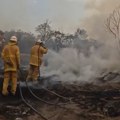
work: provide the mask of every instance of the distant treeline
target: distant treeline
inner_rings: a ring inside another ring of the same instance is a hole
[[[96,41],[97,40],[89,39],[88,38],[87,32],[83,29],[77,29],[74,34],[66,34],[59,31],[52,30],[51,26],[47,23],[49,22],[46,22],[36,27],[36,32],[38,32],[38,36],[33,35],[35,34],[25,32],[21,30],[16,30],[18,31],[13,30],[9,31],[5,31],[5,37],[6,43],[9,40],[12,35],[16,35],[18,39],[18,43],[21,51],[21,53],[30,53],[30,51],[31,47],[35,44],[35,40],[40,37],[44,43],[48,48],[53,50],[57,52],[59,52],[59,50],[63,48],[70,47],[78,49],[78,51],[81,51],[86,54],[90,54],[88,52],[91,46],[95,47],[93,48],[97,48],[102,45]]]

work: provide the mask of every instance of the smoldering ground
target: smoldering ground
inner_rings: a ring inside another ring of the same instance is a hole
[[[92,83],[90,82],[95,82],[95,78],[101,76],[104,72],[104,74],[110,72],[110,71],[115,72],[120,70],[119,63],[119,61],[120,57],[118,52],[117,49],[115,49],[111,47],[106,45],[101,47],[102,48],[96,49],[93,47],[90,48],[90,54],[87,56],[83,55],[85,54],[81,52],[78,52],[76,48],[66,48],[62,49],[59,53],[54,52],[56,51],[49,50],[48,54],[45,56],[48,62],[48,64],[46,67],[44,66],[41,67],[41,75],[44,74],[47,76],[48,75],[52,75],[54,74],[59,76],[61,78],[58,78],[64,82],[68,82],[71,83],[76,81],[77,82],[83,82],[81,83],[87,82]]]

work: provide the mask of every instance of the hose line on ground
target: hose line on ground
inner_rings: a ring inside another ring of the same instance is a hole
[[[21,98],[24,103],[35,112],[39,115],[40,115],[42,119],[47,120],[49,120],[45,117],[32,106],[27,102],[23,96],[21,87],[20,82],[21,81],[17,81],[19,82],[18,86],[19,84],[19,89]]]

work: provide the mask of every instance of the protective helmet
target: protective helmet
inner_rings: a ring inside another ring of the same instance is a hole
[[[17,42],[17,37],[16,36],[12,36],[10,39],[10,41]]]
[[[44,43],[40,40],[42,39],[39,39],[35,42],[38,43]]]

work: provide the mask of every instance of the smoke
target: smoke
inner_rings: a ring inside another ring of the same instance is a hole
[[[120,5],[120,1],[118,0],[86,0],[86,8],[85,17],[82,22],[82,25],[84,29],[85,27],[88,32],[89,36],[90,36],[96,39],[104,41],[111,39],[110,40],[114,39],[115,38],[111,37],[111,34],[110,36],[105,26],[105,23],[107,18],[110,14],[111,13],[112,13],[114,9]]]
[[[114,50],[110,53],[109,50],[110,50],[109,46],[104,46],[97,50],[93,48],[95,47],[91,47],[89,56],[85,56],[83,53],[77,51],[77,49],[73,48],[66,48],[62,49],[59,53],[49,50],[48,55],[47,53],[46,58],[48,61],[48,66],[46,67],[42,66],[41,69],[41,75],[49,76],[54,74],[59,76],[59,80],[60,80],[63,82],[73,83],[74,82],[83,82],[81,83],[90,82],[88,83],[95,82],[95,81],[96,78],[101,76],[103,72],[104,73],[107,73],[111,71],[118,71],[120,70],[119,63],[119,57],[118,52]]]

